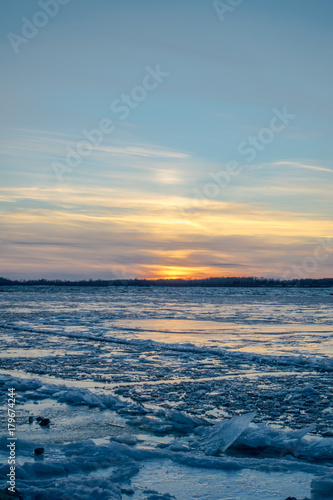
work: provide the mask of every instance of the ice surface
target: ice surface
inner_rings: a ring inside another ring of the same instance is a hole
[[[271,428],[264,424],[253,424],[244,430],[237,440],[235,445],[244,445],[253,448],[273,447],[286,453],[291,453],[296,452],[296,450],[301,444],[301,440],[305,435],[314,430],[315,426],[314,425],[305,427],[297,431],[283,431]]]
[[[130,413],[136,414],[144,412],[142,406],[130,402],[126,403],[115,396],[103,394],[96,394],[86,389],[69,388],[66,386],[59,386],[51,384],[43,384],[36,379],[21,379],[14,377],[3,375],[0,384],[2,381],[2,390],[6,390],[11,387],[15,388],[18,394],[22,395],[25,391],[30,391],[29,396],[33,399],[45,399],[51,396],[57,401],[73,405],[81,405],[91,407],[98,407],[102,409],[108,408],[111,409],[125,409]]]
[[[110,482],[99,478],[95,478],[87,480],[82,477],[71,480],[66,478],[60,481],[40,480],[34,485],[27,486],[24,490],[24,500],[95,500],[122,500],[123,496],[122,496],[120,487],[117,485],[110,484]]]
[[[332,438],[329,433],[332,428],[332,300],[325,290],[217,290],[142,289],[68,290],[19,288],[1,296],[5,316],[0,317],[1,350],[0,368],[14,374],[16,379],[0,374],[2,398],[11,385],[17,389],[19,405],[18,422],[19,435],[18,448],[18,486],[28,500],[62,498],[109,499],[128,498],[126,491],[134,490],[133,500],[176,498],[180,500],[283,500],[288,497],[322,500],[331,488]],[[51,417],[49,430],[28,422],[28,415]],[[0,459],[6,465],[5,438],[0,443]],[[1,487],[5,486],[7,468],[0,468]],[[34,449],[39,446],[46,448],[42,457],[35,457]],[[249,417],[257,409],[256,425]],[[217,457],[219,448],[225,452]]]
[[[311,474],[301,472],[293,473],[283,472],[269,473],[247,469],[236,471],[226,471],[188,467],[172,462],[162,460],[158,462],[148,460],[132,480],[132,486],[135,491],[133,500],[145,498],[140,492],[145,487],[153,487],[161,492],[173,494],[179,500],[284,500],[292,495],[300,500],[306,497],[310,498],[310,488]]]
[[[241,434],[248,426],[255,416],[256,411],[234,417],[227,421],[223,421],[213,426],[213,427],[202,440],[200,444],[200,449],[202,449],[206,455],[216,455],[221,450],[222,452],[226,451],[229,447]]]

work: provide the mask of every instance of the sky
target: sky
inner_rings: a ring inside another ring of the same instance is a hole
[[[197,278],[213,276],[251,276],[316,278],[333,276],[332,203],[333,176],[331,127],[332,111],[333,3],[304,0],[225,0],[38,0],[16,0],[0,4],[1,105],[0,164],[0,276],[16,279],[43,278],[72,279],[111,278]]]

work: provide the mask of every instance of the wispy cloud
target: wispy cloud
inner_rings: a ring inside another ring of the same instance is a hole
[[[248,170],[256,170],[266,168],[271,168],[286,167],[298,169],[304,169],[314,171],[319,171],[333,173],[333,166],[332,169],[315,164],[312,164],[305,161],[288,161],[284,160],[284,161],[267,162],[260,165],[254,166]]]
[[[82,138],[79,136],[60,134],[56,132],[20,129],[11,131],[10,137],[0,140],[1,154],[10,155],[32,153],[45,154],[48,158],[56,154],[63,155],[66,146],[70,146],[75,147]],[[159,146],[147,144],[132,144],[120,143],[113,145],[104,144],[92,146],[95,153],[102,152],[106,153],[111,156],[122,157],[137,157],[163,159],[187,159],[191,156],[187,153],[176,151]]]

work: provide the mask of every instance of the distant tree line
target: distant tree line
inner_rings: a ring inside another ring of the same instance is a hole
[[[203,279],[156,279],[152,280],[144,279],[139,279],[89,280],[72,281],[66,280],[49,280],[45,279],[33,280],[11,280],[0,277],[0,286],[56,286],[103,287],[114,286],[165,287],[266,287],[299,287],[303,288],[314,287],[333,287],[333,278],[311,279],[296,279],[286,280],[269,278],[247,277],[214,277]]]

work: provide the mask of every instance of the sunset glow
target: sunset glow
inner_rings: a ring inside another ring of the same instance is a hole
[[[42,31],[16,54],[5,36],[1,41],[6,63],[0,89],[5,97],[2,106],[3,127],[0,140],[2,180],[0,191],[0,260],[3,276],[17,278],[118,278],[188,278],[218,276],[282,276],[293,267],[316,258],[311,277],[326,277],[331,271],[333,250],[316,250],[322,239],[331,249],[333,171],[330,145],[331,133],[327,112],[330,95],[331,68],[325,63],[330,47],[322,43],[323,27],[308,37],[306,29],[288,22],[277,5],[271,17],[274,21],[268,34],[265,27],[265,4],[260,9],[243,4],[237,16],[237,43],[232,43],[235,33],[233,18],[222,26],[211,5],[195,2],[191,4],[190,22],[186,2],[177,4],[177,24],[168,5],[132,2],[129,11],[120,3],[102,2],[97,13],[93,4],[83,0],[81,28],[88,36],[78,35],[76,3],[70,2],[49,29]],[[314,70],[309,68],[314,44],[320,45]],[[165,29],[155,31],[148,19],[163,19]],[[15,5],[8,7],[9,25],[17,19]],[[256,67],[265,67],[265,81],[261,80]],[[281,21],[285,24],[285,37],[279,37]],[[273,57],[274,51],[284,54],[286,60]],[[196,26],[203,30],[205,37],[197,37]],[[169,38],[171,31],[175,38],[173,47]],[[221,55],[221,47],[225,48],[228,57]],[[63,57],[69,51],[73,57]]]

